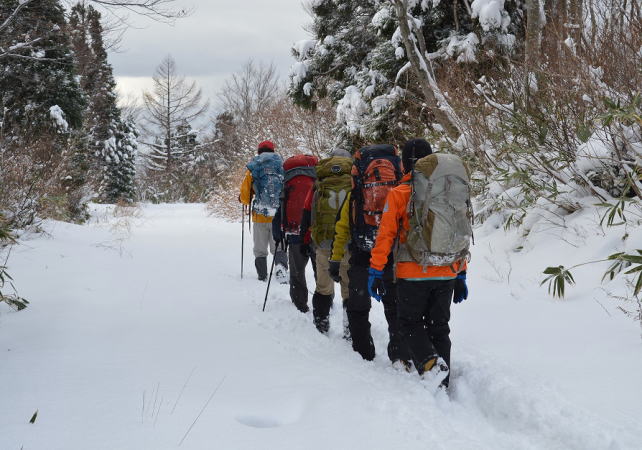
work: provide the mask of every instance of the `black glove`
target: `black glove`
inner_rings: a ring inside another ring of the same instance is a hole
[[[274,240],[277,247],[283,247],[284,241],[284,236],[281,230],[277,230],[273,229],[272,232],[273,241]]]
[[[328,271],[330,275],[331,278],[337,283],[341,281],[340,271],[341,261],[336,261],[330,260],[329,262],[329,266]]]
[[[454,289],[453,302],[456,304],[460,303],[468,298],[468,289],[466,281],[466,271],[462,271],[464,272],[459,273],[455,280]]]

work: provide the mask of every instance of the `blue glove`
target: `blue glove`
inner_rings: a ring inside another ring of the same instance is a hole
[[[368,284],[368,291],[371,298],[372,296],[376,300],[380,302],[383,296],[386,292],[385,287],[383,280],[383,271],[375,269],[370,266],[368,273],[369,273]]]
[[[466,272],[464,271],[457,275],[455,280],[454,289],[453,302],[456,304],[460,303],[464,300],[468,298],[468,289],[466,281]]]

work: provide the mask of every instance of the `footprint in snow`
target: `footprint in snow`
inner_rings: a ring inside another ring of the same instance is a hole
[[[273,417],[250,415],[244,415],[240,416],[236,416],[236,420],[243,425],[254,428],[277,428],[286,424],[281,421]]]

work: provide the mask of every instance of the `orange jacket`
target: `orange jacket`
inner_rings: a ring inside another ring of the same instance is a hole
[[[243,181],[241,185],[240,191],[239,200],[242,204],[249,206],[253,195],[253,179],[250,171],[247,170]],[[273,218],[273,217],[261,215],[256,213],[252,210],[252,220],[256,223],[271,223]]]
[[[409,228],[409,221],[407,207],[411,192],[411,186],[407,184],[400,184],[388,193],[381,222],[377,234],[375,246],[372,250],[370,264],[374,269],[383,270],[388,260],[388,256],[392,249],[398,234],[402,243],[406,242],[406,235]],[[403,279],[454,279],[457,275],[450,266],[429,266],[424,268],[415,262],[396,262],[396,277]],[[401,179],[402,183],[410,180],[411,175],[407,174]],[[401,230],[398,229],[401,223]]]

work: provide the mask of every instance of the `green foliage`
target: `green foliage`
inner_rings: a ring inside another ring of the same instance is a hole
[[[642,125],[642,95],[639,94],[632,97],[629,103],[623,105],[619,99],[615,101],[608,98],[604,99],[604,103],[607,111],[600,117],[604,126],[609,126],[614,123],[619,123],[628,126],[635,124]]]
[[[520,210],[520,214],[517,212],[511,213],[505,222],[503,227],[506,232],[512,228],[519,227],[523,222],[524,217],[526,216],[526,212]]]
[[[629,199],[623,198],[613,204],[606,202],[597,204],[596,206],[608,208],[600,220],[600,224],[602,227],[606,221],[607,227],[617,226],[621,225],[626,224],[625,208],[627,200]],[[617,218],[618,222],[615,222]]]
[[[556,267],[549,267],[544,270],[544,274],[549,275],[540,284],[540,286],[548,282],[548,292],[555,297],[564,298],[565,294],[565,289],[566,283],[572,285],[576,283],[569,269],[566,269],[561,265]]]
[[[581,143],[587,143],[594,131],[590,124],[580,124],[577,129],[577,137]]]
[[[611,261],[612,263],[602,277],[602,283],[606,280],[612,280],[619,274],[623,272],[627,275],[637,274],[633,293],[636,297],[642,289],[642,250],[637,249],[637,254],[628,254],[624,252],[615,253],[611,255],[605,260],[591,261],[573,266],[567,269],[563,266],[552,266],[547,268],[543,273],[548,275],[540,284],[540,286],[548,282],[548,292],[555,297],[563,298],[565,294],[565,289],[566,283],[573,285],[575,282],[570,270],[585,265],[607,261]]]
[[[11,231],[1,215],[0,216],[0,246],[1,248],[4,244],[13,242],[13,236],[11,233]]]
[[[25,309],[29,303],[27,300],[15,294],[5,294],[0,290],[0,302],[3,302],[7,304],[11,307],[18,311]],[[8,274],[6,270],[6,266],[0,266],[0,289],[4,289],[5,284],[10,284],[15,291],[12,281],[13,281],[12,277]]]
[[[626,269],[625,274],[637,274],[634,290],[634,295],[637,296],[642,289],[642,250],[636,250],[638,254],[627,254],[623,252],[610,255],[607,260],[614,261],[604,274],[602,280],[603,282],[606,278],[613,281],[614,277]]]
[[[12,278],[7,271],[7,267],[3,265],[0,268],[0,302],[4,302],[18,311],[25,309],[29,302],[27,300],[16,295],[5,295],[2,291],[6,283],[13,287]],[[6,245],[15,243],[15,239],[2,215],[0,215],[0,249]]]

